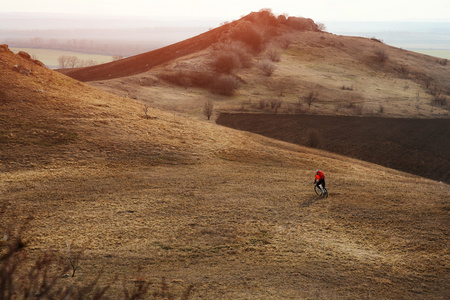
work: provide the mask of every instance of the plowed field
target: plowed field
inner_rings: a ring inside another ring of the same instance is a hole
[[[450,183],[450,119],[402,119],[367,117],[324,116],[312,115],[281,115],[259,114],[221,114],[217,120],[218,124],[263,135],[269,137],[297,144],[308,146],[315,134],[318,143],[317,148],[363,160],[432,179]]]

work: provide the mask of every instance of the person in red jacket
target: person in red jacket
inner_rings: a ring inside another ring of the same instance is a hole
[[[323,172],[319,170],[316,170],[315,180],[314,184],[320,188],[320,186],[324,188],[325,188],[325,176]]]

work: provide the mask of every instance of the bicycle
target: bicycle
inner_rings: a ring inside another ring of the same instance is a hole
[[[315,185],[314,188],[315,193],[320,196],[323,197],[327,198],[328,196],[328,192],[326,188],[321,185]]]

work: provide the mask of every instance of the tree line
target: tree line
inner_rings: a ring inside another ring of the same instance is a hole
[[[68,68],[87,67],[96,65],[99,63],[91,59],[85,60],[80,59],[76,56],[71,56],[63,55],[58,57],[58,65],[60,69]],[[121,56],[113,56],[113,62],[119,60],[124,58]]]
[[[109,41],[97,41],[90,39],[69,39],[65,40],[54,38],[47,39],[39,37],[28,39],[19,39],[13,38],[5,39],[4,43],[9,45],[10,47],[25,48],[51,49],[62,50],[107,55],[119,55],[126,56],[135,55],[143,51],[142,47],[138,44],[134,43],[124,43]]]

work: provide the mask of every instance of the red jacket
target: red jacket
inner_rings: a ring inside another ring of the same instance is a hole
[[[318,181],[322,179],[325,179],[325,176],[323,172],[322,171],[318,171],[315,176],[315,181]]]

